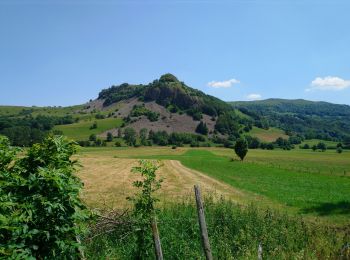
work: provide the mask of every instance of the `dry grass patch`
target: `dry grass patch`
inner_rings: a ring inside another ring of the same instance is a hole
[[[94,207],[102,207],[106,206],[116,208],[124,208],[130,205],[126,198],[131,195],[136,191],[132,184],[133,181],[137,180],[139,176],[131,172],[131,168],[139,164],[136,159],[116,158],[104,156],[88,156],[80,156],[79,160],[83,167],[80,169],[79,174],[84,183],[84,187],[82,196],[89,206]],[[162,204],[171,201],[182,200],[193,195],[193,185],[198,184],[201,186],[203,193],[212,194],[217,198],[222,196],[236,201],[240,201],[244,195],[230,186],[220,182],[199,172],[184,167],[179,161],[169,160],[162,161],[162,166],[158,171],[159,177],[164,178],[161,189],[158,194]]]

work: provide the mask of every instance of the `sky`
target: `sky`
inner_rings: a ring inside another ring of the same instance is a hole
[[[305,99],[345,104],[350,104],[350,1],[346,0],[196,0],[151,0],[147,1],[71,0],[52,1],[48,0],[0,0],[0,105],[53,106],[63,106],[81,104],[97,97],[99,90],[126,82],[132,84],[146,84],[166,73],[171,73],[186,84],[227,101],[264,99],[269,98]]]

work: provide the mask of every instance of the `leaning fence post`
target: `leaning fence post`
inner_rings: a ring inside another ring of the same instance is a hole
[[[156,220],[155,216],[153,216],[151,221],[152,231],[153,238],[155,251],[156,257],[157,260],[163,260],[163,257],[161,245],[159,234]]]
[[[209,241],[206,223],[203,204],[201,198],[200,190],[198,184],[194,186],[197,208],[199,223],[200,230],[202,242],[203,247],[205,254],[207,260],[211,260],[213,259]]]

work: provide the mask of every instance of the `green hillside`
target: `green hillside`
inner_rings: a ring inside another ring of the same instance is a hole
[[[263,119],[269,126],[276,127],[284,130],[287,132],[295,133],[301,135],[307,139],[320,139],[334,141],[350,141],[350,106],[346,105],[341,105],[324,102],[316,102],[299,99],[297,100],[273,99],[266,99],[268,100],[239,102],[229,102],[235,108],[257,120]]]

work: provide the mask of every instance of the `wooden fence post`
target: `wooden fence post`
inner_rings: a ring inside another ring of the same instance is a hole
[[[155,251],[156,257],[157,260],[163,260],[163,257],[161,245],[159,234],[156,219],[154,215],[151,221],[152,231],[152,232],[154,244]]]
[[[262,260],[262,257],[263,251],[261,243],[259,243],[258,248],[258,260]]]
[[[209,241],[206,223],[203,204],[201,198],[200,190],[198,184],[194,186],[197,208],[199,223],[200,230],[203,248],[207,260],[211,260],[213,259]]]

